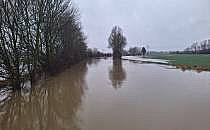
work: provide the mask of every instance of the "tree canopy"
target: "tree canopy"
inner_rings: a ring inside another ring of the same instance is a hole
[[[122,29],[120,27],[116,26],[114,26],[109,37],[108,41],[109,45],[109,48],[112,48],[113,52],[113,58],[121,58],[122,56],[123,50],[127,43],[127,40],[123,33]]]

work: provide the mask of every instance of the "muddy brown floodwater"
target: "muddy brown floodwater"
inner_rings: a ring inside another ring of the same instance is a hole
[[[99,59],[81,63],[64,72],[41,83],[31,90],[21,92],[12,94],[9,100],[1,104],[0,109],[0,130],[210,130],[210,73],[206,72],[198,73],[194,71],[182,71],[178,69],[166,69],[169,67],[153,64],[142,64],[125,61],[113,61],[110,59]]]

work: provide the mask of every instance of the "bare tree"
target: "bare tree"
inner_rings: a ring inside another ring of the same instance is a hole
[[[114,60],[116,58],[121,58],[122,56],[123,48],[126,46],[127,42],[126,37],[124,36],[121,28],[117,26],[116,26],[113,28],[108,40],[109,44],[109,48],[112,48],[113,52],[113,56]]]
[[[62,65],[58,59],[62,58],[67,55],[65,61],[72,61],[67,63],[71,64],[77,62],[83,59],[86,55],[86,47],[85,38],[80,24],[78,11],[72,4],[71,0],[4,0],[0,0],[0,64],[0,76],[9,82],[13,86],[16,88],[21,88],[21,84],[26,80],[32,81],[36,80],[40,73],[47,72],[51,72],[56,65]]]

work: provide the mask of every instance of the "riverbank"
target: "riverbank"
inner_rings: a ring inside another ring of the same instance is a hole
[[[178,68],[180,68],[186,70],[190,69],[194,70],[203,71],[210,71],[210,55],[196,54],[197,55],[189,54],[153,54],[147,57],[148,58],[155,59],[159,59],[168,60],[169,62],[169,64],[176,66]]]

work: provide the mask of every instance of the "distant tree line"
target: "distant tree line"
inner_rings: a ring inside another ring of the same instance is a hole
[[[86,38],[82,31],[80,22],[78,9],[73,6],[71,0],[0,0],[0,77],[4,79],[10,83],[15,89],[20,89],[22,86],[25,80],[29,80],[33,83],[40,75],[38,75],[44,72],[50,73],[60,68],[64,68],[69,66],[82,60],[87,56],[87,47],[85,42]]]
[[[141,55],[141,48],[139,47],[131,47],[130,49],[129,47],[128,54],[132,56],[136,56]]]
[[[200,42],[195,42],[189,47],[184,50],[184,53],[199,54],[210,54],[210,39],[206,39],[208,40],[204,40]]]
[[[147,52],[146,48],[144,47],[131,47],[130,49],[129,47],[128,54],[126,55],[133,56],[138,56],[142,55],[145,56]]]
[[[96,58],[99,57],[112,57],[112,53],[107,53],[101,52],[96,48],[93,49],[89,48],[88,47],[87,52],[88,57]]]

